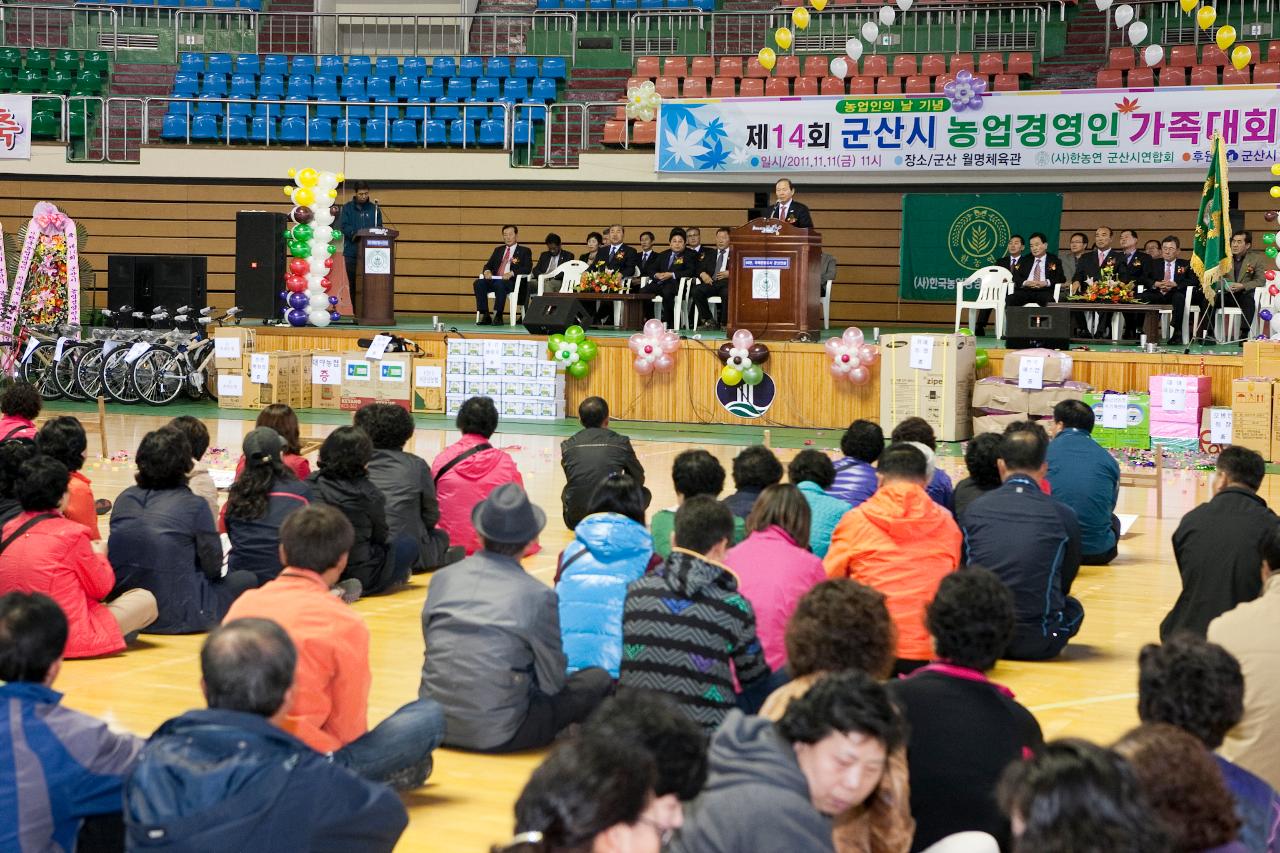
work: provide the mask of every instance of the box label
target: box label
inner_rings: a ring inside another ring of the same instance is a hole
[[[1043,357],[1023,357],[1019,363],[1019,373],[1018,388],[1028,390],[1041,390],[1043,385],[1045,361]]]
[[[340,356],[330,356],[314,355],[312,359],[312,383],[325,386],[340,385],[342,377],[342,360]]]
[[[219,397],[239,397],[243,396],[243,376],[239,374],[231,374],[219,373],[217,385]]]
[[[361,360],[350,360],[346,361],[345,379],[355,381],[370,381],[371,377],[370,366],[367,361]]]
[[[270,355],[256,353],[251,355],[250,360],[250,382],[253,384],[268,384],[270,381]]]
[[[1109,394],[1104,397],[1102,407],[1102,427],[1107,428],[1122,429],[1127,427],[1128,395],[1120,394]]]
[[[218,358],[236,359],[240,357],[241,353],[240,341],[238,337],[220,336],[216,336],[214,340],[215,357]]]
[[[419,365],[415,371],[415,386],[422,388],[438,388],[442,387],[443,381],[443,372],[441,367],[437,365]]]
[[[1184,412],[1186,408],[1186,388],[1181,376],[1167,376],[1162,378],[1161,386],[1162,410],[1166,412]]]
[[[1212,444],[1227,445],[1232,444],[1233,422],[1233,413],[1231,409],[1215,407],[1210,410],[1210,440]]]
[[[910,341],[910,353],[909,368],[928,371],[933,369],[933,361],[934,341],[931,335],[912,335]]]

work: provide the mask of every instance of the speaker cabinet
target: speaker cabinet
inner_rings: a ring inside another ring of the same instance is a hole
[[[1011,349],[1041,348],[1069,350],[1071,331],[1071,309],[1067,307],[1043,307],[1035,305],[1006,308],[1005,338],[1007,347]]]
[[[125,304],[133,305],[134,310],[150,312],[162,306],[172,312],[183,305],[198,310],[207,304],[207,258],[202,256],[157,255],[108,255],[108,307],[113,309]]]
[[[288,221],[287,215],[279,212],[239,211],[236,218],[235,300],[238,306],[242,308],[246,317],[266,319],[280,317],[284,304],[278,295],[285,287],[284,280],[287,267],[285,231]]]
[[[552,297],[535,295],[530,297],[524,313],[524,326],[530,333],[537,334],[564,333],[569,326],[576,325],[589,328],[591,320],[591,314],[578,298]]]

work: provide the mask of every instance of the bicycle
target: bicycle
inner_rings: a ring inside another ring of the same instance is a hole
[[[187,341],[152,346],[135,361],[132,368],[132,382],[141,399],[151,405],[167,405],[184,391],[193,399],[199,399],[206,395],[217,400],[217,376],[214,364],[214,341],[211,335],[197,331]],[[224,325],[230,320],[239,325],[241,308],[233,307],[215,321],[207,316],[198,317],[196,323],[207,327],[213,323]]]
[[[101,360],[100,376],[102,393],[111,399],[126,404],[137,403],[141,398],[132,380],[132,370],[134,362],[153,346],[167,342],[178,334],[178,325],[188,319],[187,315],[179,315],[174,318],[175,326],[168,331],[159,331],[154,328],[156,324],[170,318],[167,311],[161,308],[147,318],[152,328],[136,333],[130,346],[117,346],[108,354],[104,354]]]
[[[100,352],[105,342],[121,335],[121,323],[132,311],[132,306],[124,305],[116,309],[101,309],[99,313],[111,323],[111,328],[92,328],[90,341],[70,341],[60,340],[61,348],[54,351],[53,379],[64,398],[79,401],[96,399],[101,387],[94,385],[92,396],[83,389],[79,380],[78,372],[82,359],[92,352]],[[100,368],[100,362],[92,369],[95,376]]]
[[[53,368],[56,354],[60,352],[66,341],[79,336],[80,326],[76,324],[64,324],[54,325],[32,324],[23,328],[26,338],[18,364],[17,378],[34,386],[46,401],[60,399],[63,395],[55,380]]]

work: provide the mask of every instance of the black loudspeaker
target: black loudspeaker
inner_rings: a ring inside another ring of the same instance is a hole
[[[246,317],[267,319],[280,317],[284,304],[278,295],[285,287],[284,280],[287,268],[285,229],[288,223],[287,215],[279,212],[239,211],[236,220],[235,300]],[[342,263],[339,256],[335,263]]]
[[[535,295],[530,297],[524,313],[524,325],[528,332],[535,334],[543,334],[564,333],[569,326],[576,325],[589,328],[592,314],[583,306],[582,301],[576,298],[551,297]]]
[[[134,310],[149,312],[161,305],[171,312],[184,305],[196,310],[206,306],[207,258],[202,256],[157,255],[108,255],[108,306],[113,309],[125,304],[133,305]]]
[[[1039,348],[1060,349],[1069,349],[1071,332],[1071,309],[1067,307],[1045,307],[1031,305],[1023,307],[1010,307],[1005,310],[1005,334],[1006,346],[1011,349]]]

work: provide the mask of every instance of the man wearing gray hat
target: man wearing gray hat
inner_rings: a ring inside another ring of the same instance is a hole
[[[547,523],[544,511],[531,503],[521,485],[510,483],[498,487],[472,511],[472,522],[483,547],[469,558],[437,571],[432,579],[422,617],[426,651],[419,696],[440,703],[446,714],[446,744],[451,747],[493,753],[517,751],[547,746],[564,727],[584,720],[613,688],[608,672],[599,668],[586,668],[566,677],[567,660],[562,650],[556,591],[526,574],[519,561]]]

